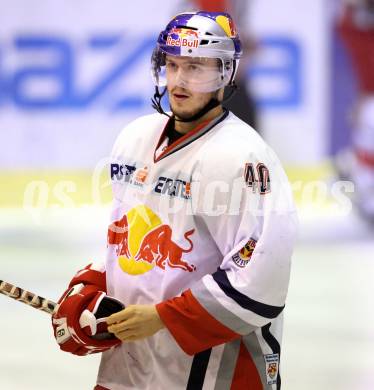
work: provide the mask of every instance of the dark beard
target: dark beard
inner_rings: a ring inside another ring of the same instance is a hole
[[[201,108],[193,112],[186,114],[179,114],[174,111],[171,105],[170,104],[170,109],[175,117],[183,121],[184,120],[188,120],[198,113],[201,109]]]
[[[191,113],[185,114],[177,114],[173,109],[170,103],[169,105],[171,110],[175,117],[176,117],[181,121],[194,121],[199,119],[200,118],[199,114],[203,112],[205,109],[209,110],[203,113],[203,115],[208,112],[212,109],[216,107],[219,103],[217,99],[218,92],[216,92],[211,98],[204,106],[197,109]],[[211,106],[214,101],[218,104]],[[192,119],[196,116],[198,116],[196,119]]]

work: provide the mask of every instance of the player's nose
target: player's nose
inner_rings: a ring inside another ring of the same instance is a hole
[[[188,85],[188,81],[186,75],[186,73],[181,66],[176,71],[174,75],[174,84],[182,88],[186,87]]]

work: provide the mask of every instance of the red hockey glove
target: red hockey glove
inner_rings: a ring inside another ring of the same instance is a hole
[[[120,344],[120,340],[107,331],[106,317],[125,308],[124,305],[116,299],[107,296],[105,292],[105,273],[91,269],[89,265],[83,270],[77,273],[71,282],[68,289],[59,301],[59,308],[52,318],[52,322],[54,330],[54,334],[61,350],[72,353],[76,355],[84,355],[101,352]],[[88,284],[94,282],[100,285]]]

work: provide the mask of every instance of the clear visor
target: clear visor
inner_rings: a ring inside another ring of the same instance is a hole
[[[163,87],[168,86],[169,90],[177,86],[196,92],[206,93],[215,91],[227,85],[230,79],[231,72],[226,69],[221,59],[214,58],[178,56],[166,55],[158,49],[153,55],[152,60],[152,73],[155,84],[159,87]]]

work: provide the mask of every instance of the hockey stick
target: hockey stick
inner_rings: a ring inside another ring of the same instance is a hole
[[[17,300],[30,306],[45,312],[51,315],[55,313],[58,309],[58,304],[52,301],[46,299],[42,297],[6,282],[0,280],[0,293],[5,295],[13,299]]]

